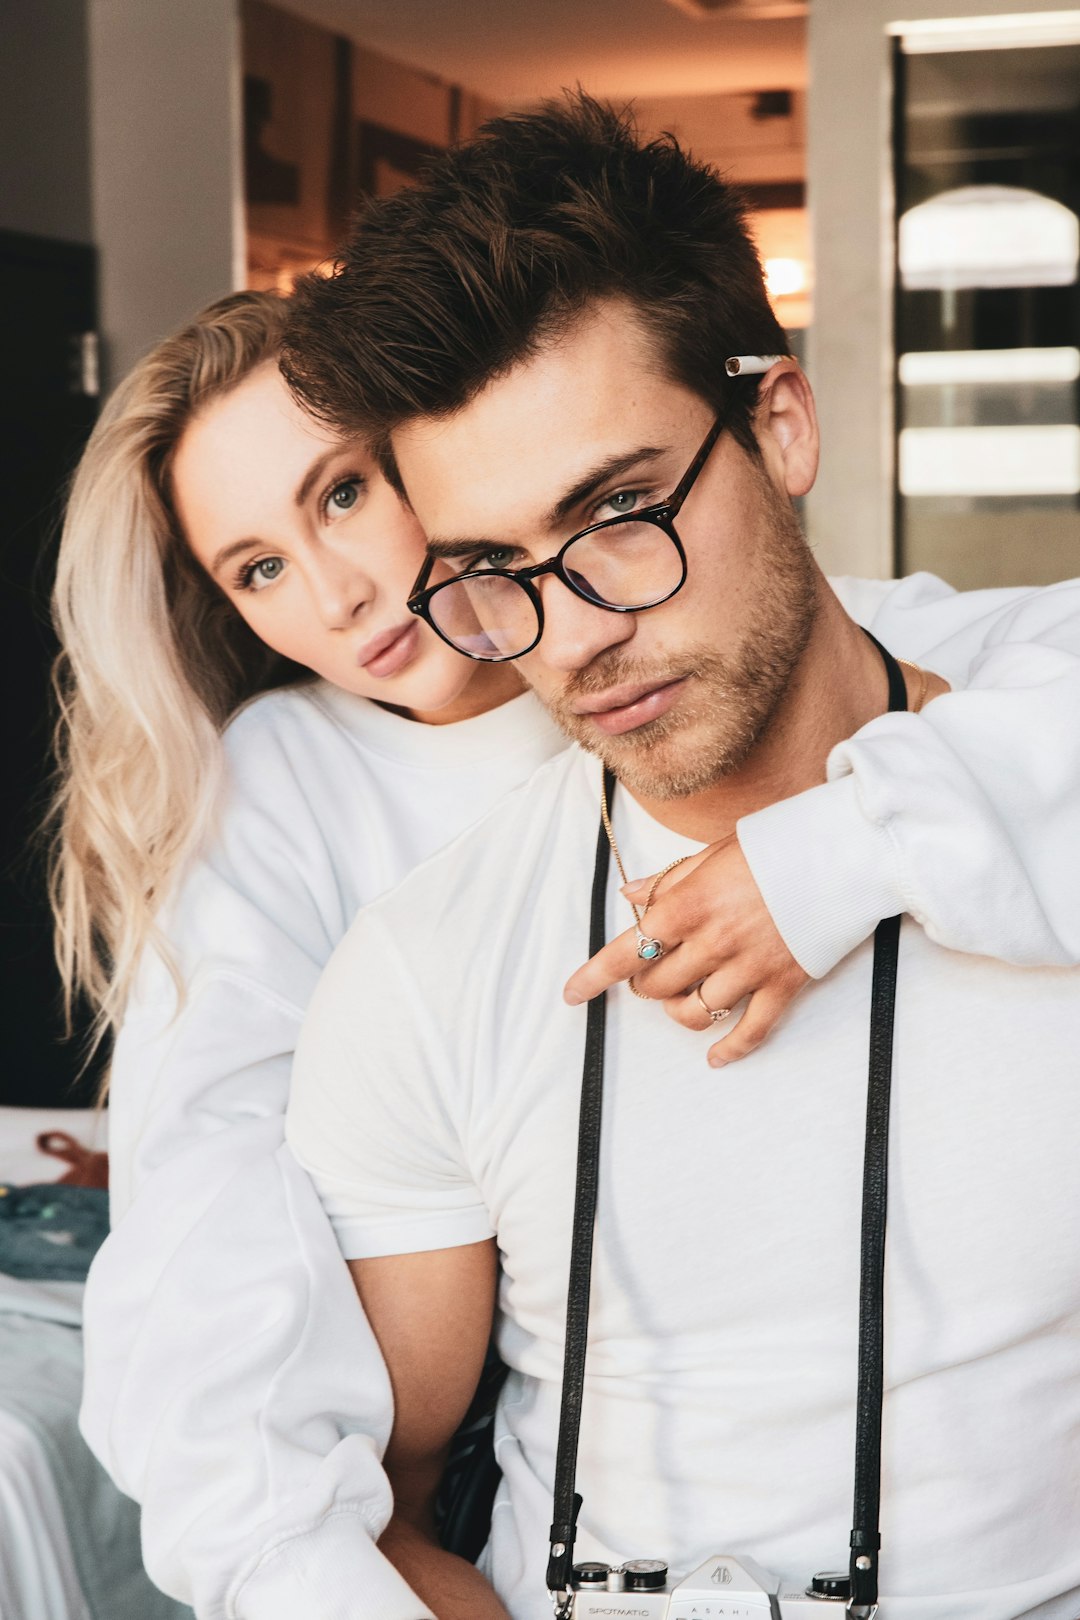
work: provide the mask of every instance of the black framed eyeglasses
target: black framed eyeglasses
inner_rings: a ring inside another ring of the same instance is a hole
[[[524,656],[538,644],[544,631],[544,610],[536,579],[551,573],[579,598],[613,613],[640,612],[661,605],[679,592],[687,577],[686,555],[674,522],[723,429],[726,412],[720,412],[673,493],[665,501],[627,515],[604,519],[572,535],[553,558],[536,565],[513,570],[493,568],[473,569],[430,586],[428,582],[439,557],[428,556],[407,599],[408,610],[424,619],[445,642],[464,655],[478,661],[507,661]]]

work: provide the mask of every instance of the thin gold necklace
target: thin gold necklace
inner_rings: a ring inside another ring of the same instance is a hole
[[[928,671],[923,667],[904,659],[896,659],[900,666],[910,671],[919,678],[919,685],[909,712],[917,714],[921,711],[926,698],[928,687]]]
[[[644,903],[640,908],[627,897],[627,901],[634,915],[639,957],[647,963],[659,960],[664,954],[663,942],[644,933],[642,925],[655,897],[659,884],[665,876],[691,857],[684,855],[668,863],[653,879]],[[627,875],[611,822],[607,795],[606,772],[601,779],[601,813],[603,825],[624,886],[630,881]],[[628,981],[629,988],[638,999],[652,1000],[637,989],[632,976]]]

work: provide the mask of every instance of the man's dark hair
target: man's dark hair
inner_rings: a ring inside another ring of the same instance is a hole
[[[470,141],[434,161],[417,186],[366,204],[332,277],[307,276],[298,288],[283,351],[283,370],[294,391],[315,414],[338,429],[370,436],[394,473],[386,453],[388,432],[406,420],[455,412],[485,386],[558,336],[597,298],[624,298],[657,341],[669,375],[717,408],[730,399],[731,430],[746,449],[757,452],[749,420],[757,385],[729,383],[724,362],[733,353],[788,353],[788,341],[768,302],[759,258],[747,230],[739,191],[681,150],[673,136],[641,142],[632,118],[577,91],[534,111],[494,118]]]

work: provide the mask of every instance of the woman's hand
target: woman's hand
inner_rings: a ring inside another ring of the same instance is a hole
[[[634,978],[635,988],[645,996],[662,1001],[667,1014],[688,1029],[706,1031],[712,1026],[706,1009],[732,1008],[749,997],[741,1018],[728,1035],[709,1047],[708,1060],[716,1068],[746,1055],[763,1041],[809,978],[789,952],[770,916],[734,833],[679,865],[664,882],[647,915],[644,932],[664,942],[664,956],[651,965],[637,958],[637,937],[632,927],[612,941],[572,975],[563,992],[571,1005],[588,1001],[618,981]],[[653,880],[645,879],[628,885],[622,892],[641,905]]]

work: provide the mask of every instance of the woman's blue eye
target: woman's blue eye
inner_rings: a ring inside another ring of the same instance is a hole
[[[351,510],[356,504],[359,498],[360,490],[360,480],[350,479],[337,484],[330,492],[327,503],[328,507],[338,512],[345,512]]]
[[[285,567],[285,559],[271,556],[259,560],[246,566],[242,571],[237,582],[240,589],[258,590],[274,582],[281,574]]]

